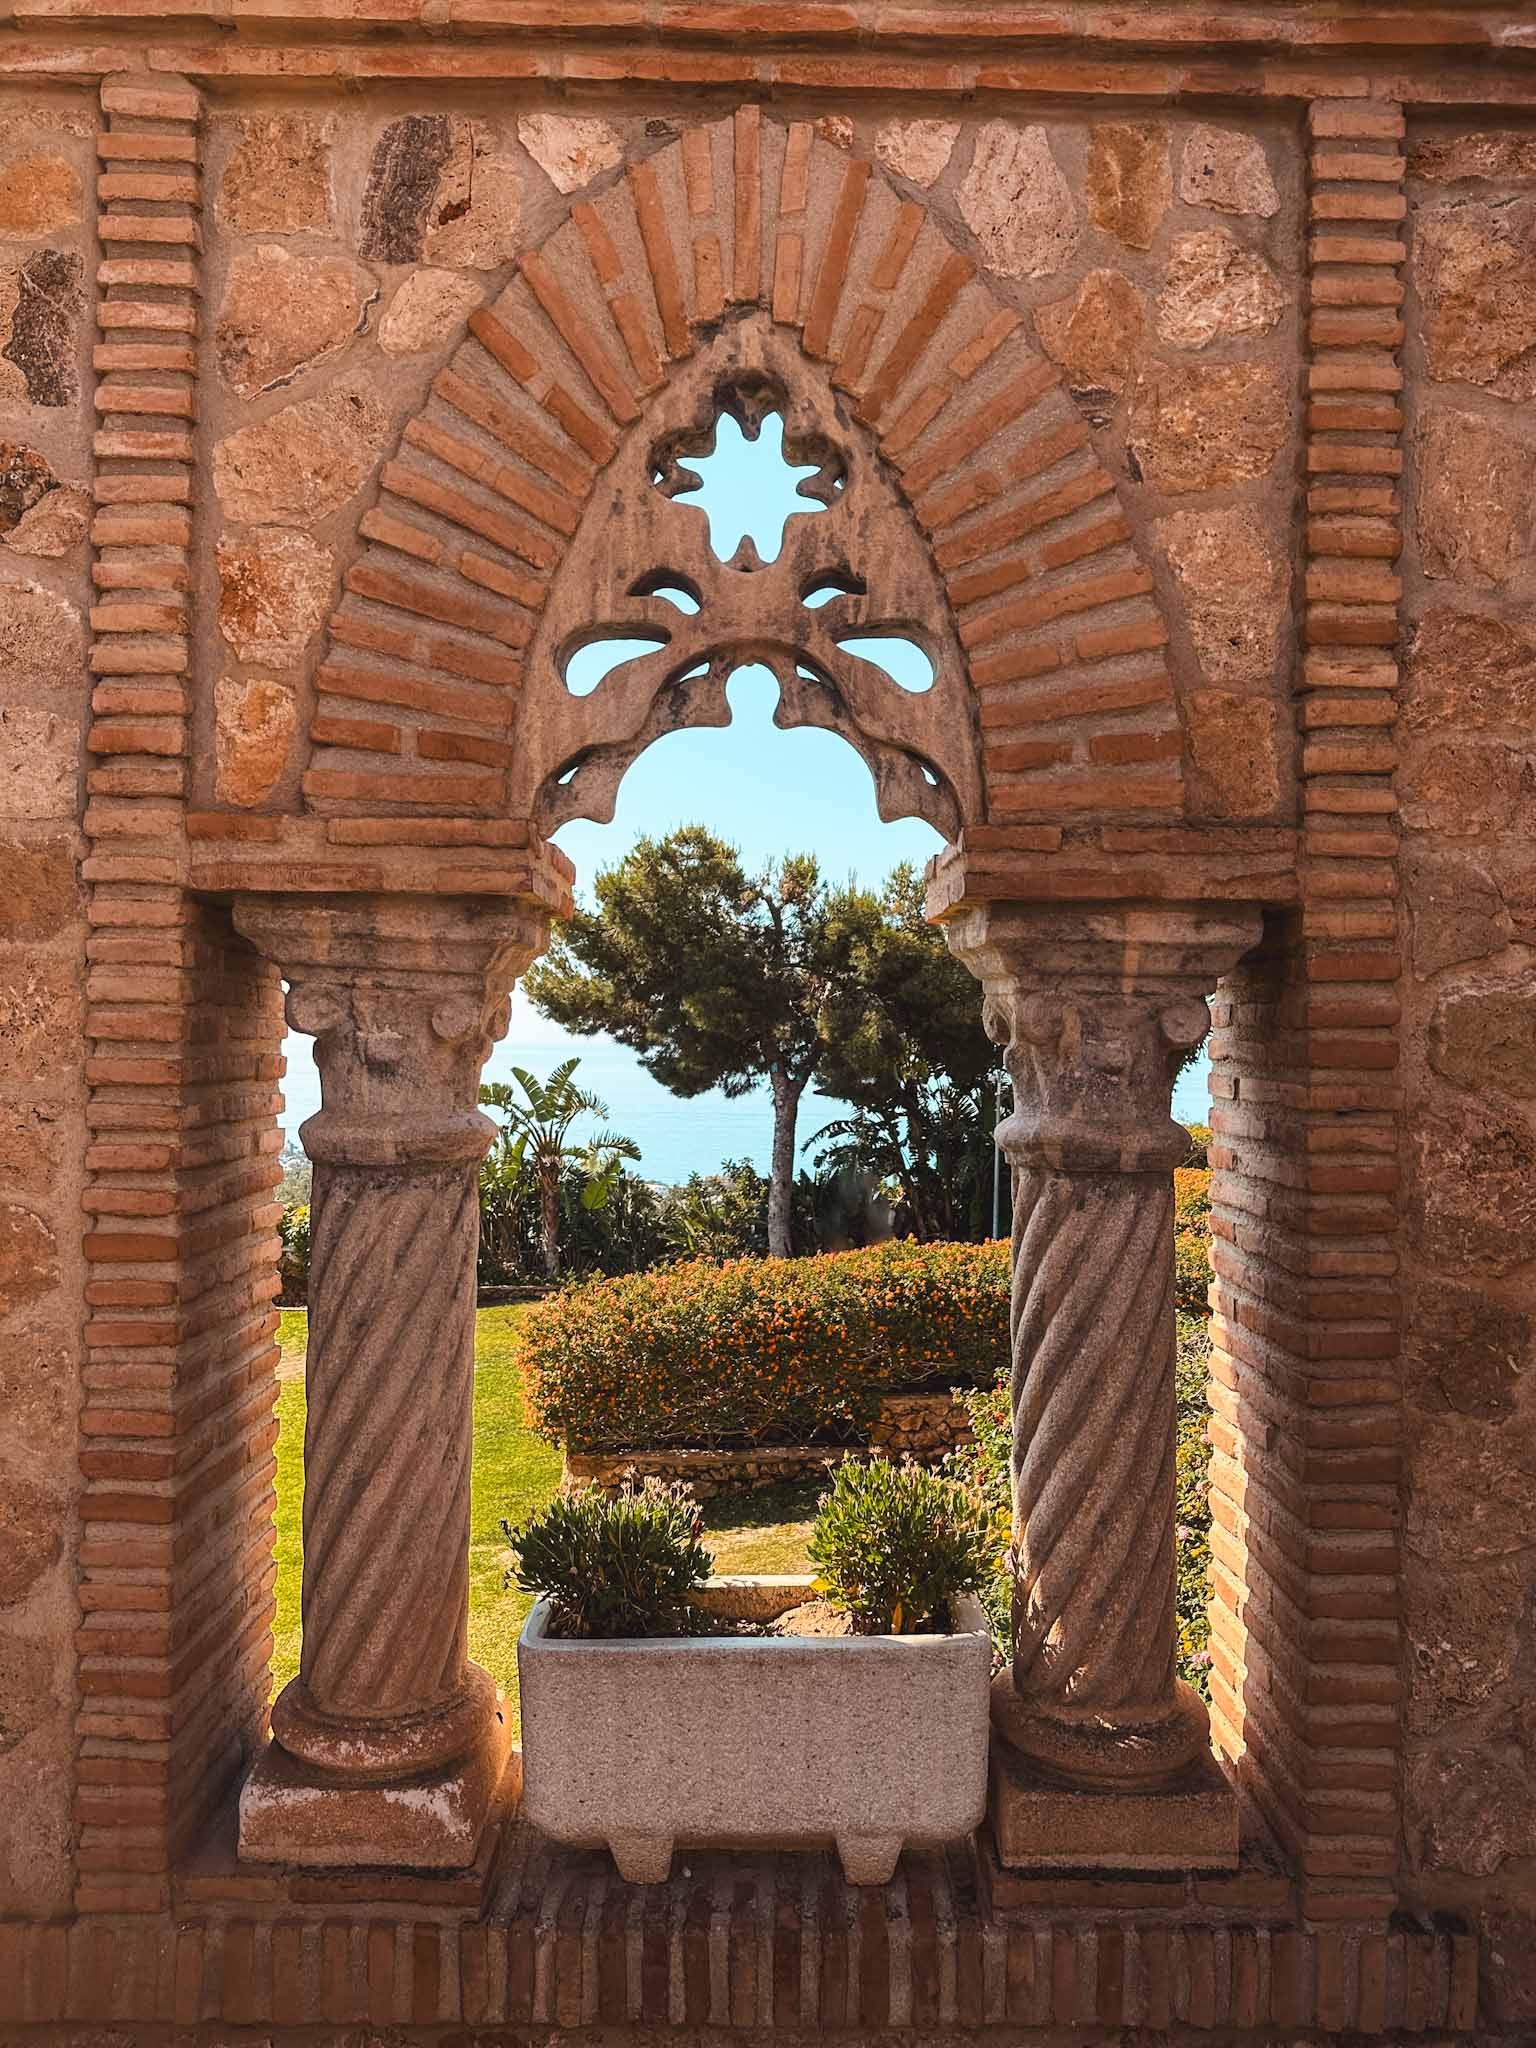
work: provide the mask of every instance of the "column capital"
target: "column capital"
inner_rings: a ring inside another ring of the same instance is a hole
[[[478,1162],[495,1129],[476,1109],[480,1070],[491,1047],[508,1029],[512,984],[547,942],[548,916],[532,907],[495,901],[422,900],[402,897],[314,898],[246,896],[233,905],[235,926],[278,968],[287,985],[286,1016],[292,1029],[315,1037],[325,1107],[301,1128],[305,1148],[317,1162],[364,1167],[424,1167]]]
[[[997,1134],[1012,1164],[1066,1173],[1167,1172],[1187,1151],[1187,1135],[1169,1116],[1170,1092],[1179,1063],[1210,1027],[1206,998],[1214,983],[1257,943],[1262,923],[1257,909],[1196,906],[1055,905],[1000,903],[967,911],[944,926],[949,945],[984,985],[984,1025],[1003,1048],[1015,1090],[1015,1108]]]

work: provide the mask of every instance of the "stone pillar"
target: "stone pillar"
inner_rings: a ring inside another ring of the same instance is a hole
[[[1014,1170],[1012,1333],[1013,1659],[994,1687],[994,1824],[1005,1863],[1129,1868],[1218,1867],[1236,1860],[1236,1806],[1210,1754],[1205,1703],[1175,1676],[1175,1350],[1172,1171],[1187,1150],[1187,1135],[1169,1113],[1178,1062],[1208,1031],[1207,993],[1259,936],[1258,914],[1220,909],[997,906],[962,913],[947,928],[951,945],[984,983],[988,1032],[1005,1047],[1016,1105],[998,1135]]]
[[[323,1107],[300,1131],[314,1165],[305,1449],[301,1670],[272,1707],[273,1742],[244,1785],[240,1813],[241,1856],[266,1863],[454,1868],[470,1864],[510,1748],[495,1682],[466,1658],[478,1168],[495,1128],[476,1108],[481,1064],[508,1022],[510,985],[544,942],[544,920],[519,908],[382,898],[340,902],[261,898],[236,904],[235,923],[283,972],[290,1026],[315,1037]]]

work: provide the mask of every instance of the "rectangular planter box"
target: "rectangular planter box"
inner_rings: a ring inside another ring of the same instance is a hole
[[[835,1842],[851,1883],[885,1883],[906,1844],[932,1844],[967,1836],[980,1822],[985,1806],[991,1641],[979,1603],[959,1602],[961,1629],[949,1635],[818,1638],[653,1638],[617,1641],[561,1640],[549,1636],[547,1602],[537,1602],[519,1638],[525,1813],[538,1828],[561,1842],[609,1845],[622,1876],[634,1882],[664,1881],[676,1842],[801,1845]],[[805,1577],[716,1582],[715,1611],[770,1616],[804,1599],[811,1581]]]

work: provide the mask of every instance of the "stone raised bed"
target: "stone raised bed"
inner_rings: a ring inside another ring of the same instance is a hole
[[[847,1446],[763,1446],[737,1450],[668,1448],[596,1453],[566,1451],[562,1485],[593,1485],[612,1496],[629,1475],[685,1481],[701,1501],[726,1492],[755,1489],[818,1478],[844,1457],[865,1447],[856,1444]],[[964,1406],[947,1392],[887,1396],[869,1433],[868,1447],[891,1457],[909,1457],[932,1465],[971,1435]]]
[[[523,1813],[555,1841],[608,1845],[626,1881],[665,1882],[677,1842],[811,1846],[834,1842],[851,1884],[887,1883],[906,1844],[934,1845],[968,1836],[981,1821],[986,1795],[991,1637],[980,1605],[967,1596],[956,1603],[957,1631],[948,1635],[564,1640],[549,1636],[547,1602],[537,1602],[519,1638],[518,1657],[524,1755]],[[712,1609],[752,1620],[783,1612],[809,1595],[807,1576],[716,1581]]]

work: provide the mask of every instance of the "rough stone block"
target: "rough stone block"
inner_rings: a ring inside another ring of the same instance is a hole
[[[1204,1754],[1167,1788],[1152,1790],[1095,1790],[1050,1780],[994,1736],[990,1763],[989,1818],[1000,1863],[1014,1869],[1160,1871],[1237,1869],[1239,1858],[1238,1800],[1213,1757]]]

